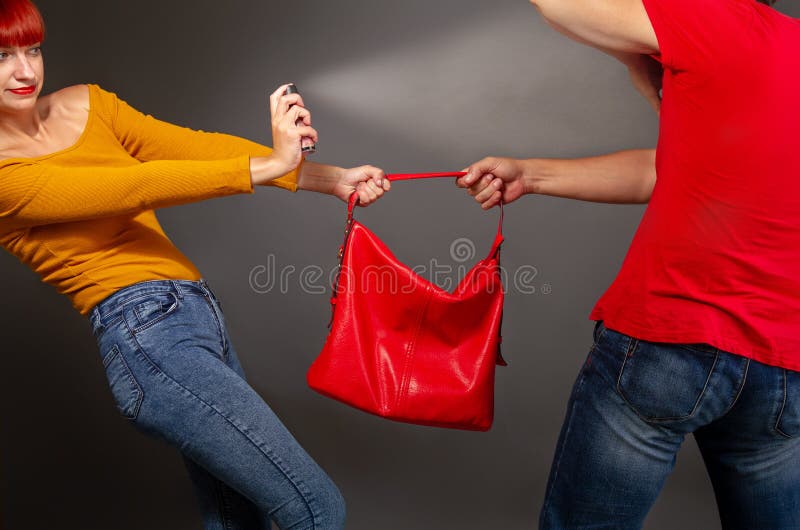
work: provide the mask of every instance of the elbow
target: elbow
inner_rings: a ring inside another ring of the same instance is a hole
[[[553,6],[559,3],[563,4],[565,0],[529,0],[532,5],[539,11],[541,15],[547,18],[547,16],[550,12]]]
[[[649,173],[646,178],[642,185],[642,189],[637,202],[641,204],[649,203],[651,197],[657,180],[656,172],[652,170],[652,173]]]
[[[544,10],[547,6],[548,2],[547,0],[529,0],[532,5],[538,10],[540,15],[546,18],[545,15]]]
[[[546,24],[557,31],[566,35],[572,37],[571,33],[564,28],[563,21],[559,22],[555,19],[562,18],[556,10],[560,8],[563,12],[563,4],[565,0],[529,0],[532,5],[538,10],[539,14]]]

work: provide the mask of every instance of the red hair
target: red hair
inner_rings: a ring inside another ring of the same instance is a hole
[[[41,14],[35,5],[29,0],[0,0],[0,46],[8,47],[15,46],[26,46],[40,42],[44,39],[45,28]]]

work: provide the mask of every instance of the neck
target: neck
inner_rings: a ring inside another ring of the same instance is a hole
[[[0,113],[0,134],[7,136],[22,136],[33,137],[37,136],[41,129],[41,116],[37,105],[32,108],[14,112],[5,111]]]

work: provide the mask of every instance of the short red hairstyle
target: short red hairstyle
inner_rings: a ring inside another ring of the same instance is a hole
[[[35,5],[29,0],[0,0],[0,46],[6,47],[19,46],[27,46],[40,42],[44,39],[45,28],[41,14]]]

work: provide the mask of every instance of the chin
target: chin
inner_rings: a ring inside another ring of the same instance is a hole
[[[15,101],[10,101],[6,100],[1,103],[3,111],[12,113],[28,111],[36,107],[38,96],[37,92],[23,99],[18,99]]]

